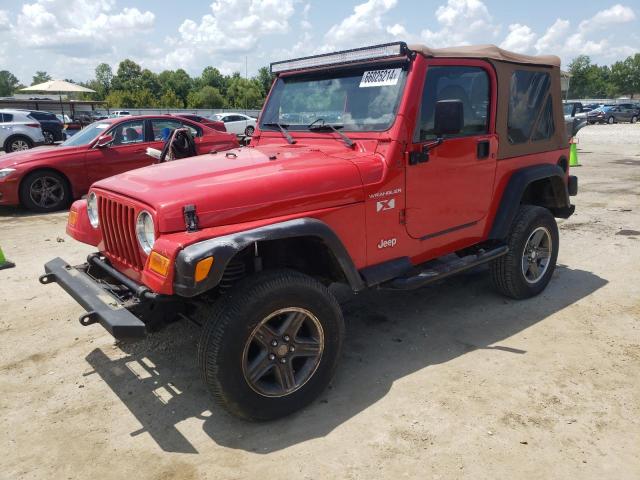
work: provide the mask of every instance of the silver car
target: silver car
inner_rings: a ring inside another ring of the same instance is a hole
[[[29,149],[35,146],[44,145],[45,140],[40,123],[27,112],[18,110],[0,109],[0,148],[9,153]]]

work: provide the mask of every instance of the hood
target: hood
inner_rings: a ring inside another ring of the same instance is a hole
[[[77,152],[78,147],[48,146],[44,146],[22,151],[9,153],[0,157],[0,168],[14,167],[13,166],[26,164],[44,159],[53,159],[59,157],[65,156],[69,154]]]
[[[258,220],[364,201],[363,186],[359,169],[352,160],[334,155],[328,150],[296,145],[246,147],[216,154],[204,155],[138,169],[99,181],[93,186],[139,200],[155,211],[159,230],[164,233],[184,230],[183,207],[191,204],[195,205],[201,228]],[[361,159],[361,152],[353,151],[352,155]],[[378,156],[371,161],[383,162]]]

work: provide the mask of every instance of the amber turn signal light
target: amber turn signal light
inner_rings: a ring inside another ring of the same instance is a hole
[[[199,282],[205,279],[208,275],[214,260],[213,256],[209,256],[201,260],[196,264],[195,273],[195,282]]]
[[[72,209],[69,213],[68,220],[68,224],[72,226],[75,226],[77,222],[78,216],[78,215],[77,211],[73,210]]]
[[[170,264],[170,260],[167,258],[157,253],[152,251],[149,257],[149,269],[154,272],[165,277],[168,275]]]

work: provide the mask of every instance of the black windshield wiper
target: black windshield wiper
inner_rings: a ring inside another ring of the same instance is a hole
[[[289,125],[282,124],[275,122],[271,123],[264,123],[263,126],[272,127],[277,127],[282,133],[284,137],[285,137],[289,144],[295,144],[296,140],[290,135],[286,129]]]
[[[333,126],[335,125],[325,123],[324,119],[318,118],[313,122],[306,127],[311,131],[332,131],[336,133],[341,137],[345,144],[348,148],[352,148],[355,144],[351,139],[338,130],[338,128],[344,128],[341,126]],[[321,124],[315,125],[319,122],[323,122]]]

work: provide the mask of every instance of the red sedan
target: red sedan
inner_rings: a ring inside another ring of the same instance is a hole
[[[214,129],[219,131],[226,132],[227,130],[224,122],[208,118],[193,114],[176,114],[176,116],[197,122]]]
[[[0,205],[22,205],[34,211],[49,212],[67,207],[73,199],[81,197],[95,181],[154,163],[154,159],[146,154],[147,146],[161,150],[168,133],[175,128],[188,127],[193,134],[198,155],[233,148],[240,146],[235,135],[218,131],[193,121],[168,115],[151,116],[147,115],[106,119],[93,123],[60,145],[11,153],[0,157]]]

